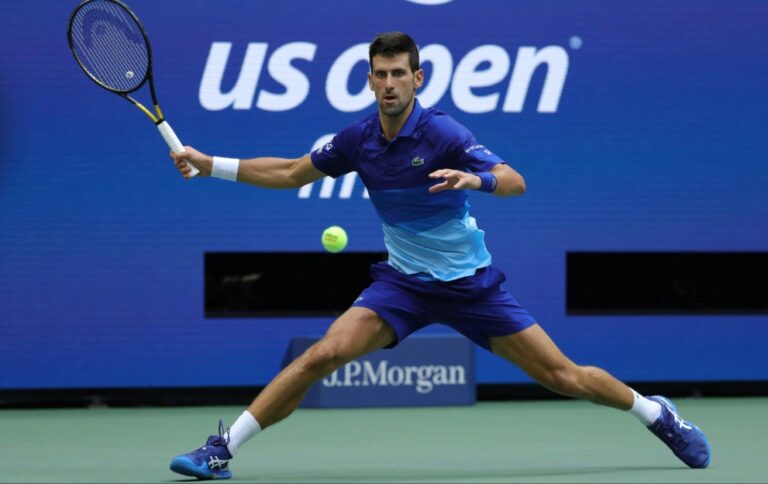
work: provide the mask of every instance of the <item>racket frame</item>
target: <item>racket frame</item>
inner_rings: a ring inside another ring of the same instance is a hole
[[[122,90],[111,87],[102,82],[89,72],[79,57],[75,48],[72,33],[72,28],[74,20],[79,11],[88,4],[96,0],[85,0],[73,10],[68,21],[67,32],[67,37],[70,49],[80,67],[91,80],[101,87],[122,97],[132,103],[148,116],[157,126],[164,121],[164,117],[158,103],[153,78],[153,59],[151,43],[142,23],[134,12],[125,4],[119,0],[97,0],[98,1],[107,1],[115,4],[128,14],[138,26],[145,43],[147,50],[148,63],[145,75],[141,82],[134,88],[127,90]],[[130,94],[140,89],[149,82],[149,86],[151,98],[156,112],[154,114],[140,102],[128,94]]]
[[[165,119],[159,105],[155,89],[153,73],[153,58],[151,44],[143,24],[135,13],[124,3],[119,0],[84,0],[73,10],[68,21],[67,32],[67,37],[70,49],[77,63],[87,76],[100,87],[118,95],[130,102],[138,108],[154,122],[163,138],[171,149],[176,153],[184,152],[184,148],[178,137]],[[72,29],[75,18],[82,8],[93,1],[107,1],[116,5],[128,14],[134,21],[138,27],[144,40],[147,51],[148,64],[144,77],[141,82],[131,89],[123,90],[113,88],[103,83],[92,74],[78,56],[74,44]],[[140,89],[149,82],[150,93],[155,112],[153,113],[145,106],[129,94]],[[199,170],[187,162],[190,172],[186,176],[190,178],[199,174]]]

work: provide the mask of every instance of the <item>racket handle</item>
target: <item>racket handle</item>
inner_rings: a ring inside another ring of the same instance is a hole
[[[158,130],[169,147],[174,153],[181,153],[185,151],[182,144],[170,125],[167,121],[164,120],[158,124],[157,123]],[[187,166],[192,170],[189,175],[189,177],[193,177],[199,174],[199,170],[187,162]]]

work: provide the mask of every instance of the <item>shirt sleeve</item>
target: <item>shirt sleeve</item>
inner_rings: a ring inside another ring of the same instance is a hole
[[[473,172],[485,172],[489,171],[496,165],[504,162],[501,158],[485,146],[478,143],[473,134],[467,129],[462,126],[462,131],[459,138],[460,143],[459,146],[460,151],[459,156],[460,165],[466,170]]]
[[[348,140],[350,136],[349,130],[343,130],[330,141],[311,153],[311,161],[316,168],[331,177],[336,178],[349,172],[356,171],[345,148],[348,144]]]

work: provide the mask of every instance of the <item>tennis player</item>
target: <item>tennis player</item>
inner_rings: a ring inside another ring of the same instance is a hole
[[[348,362],[374,350],[392,347],[414,332],[434,322],[446,323],[479,345],[518,366],[539,383],[557,393],[630,412],[667,445],[688,466],[701,469],[710,463],[710,445],[702,430],[681,418],[672,402],[660,396],[643,397],[599,367],[577,365],[560,351],[539,324],[504,288],[505,275],[491,264],[491,257],[484,243],[484,235],[468,212],[468,193],[477,191],[504,197],[522,195],[526,188],[523,177],[489,149],[479,143],[466,127],[435,108],[423,108],[414,95],[425,79],[415,42],[406,34],[395,32],[378,35],[370,45],[368,83],[377,100],[377,112],[339,132],[330,143],[295,160],[270,157],[241,160],[208,156],[192,148],[170,155],[183,176],[190,176],[186,161],[199,169],[201,174],[268,188],[297,188],[326,176],[336,177],[354,171],[360,176],[381,219],[389,261],[371,266],[372,283],[330,327],[325,336],[278,374],[225,433],[220,421],[218,435],[211,436],[204,447],[172,459],[171,470],[203,479],[231,477],[228,463],[244,443],[269,426],[292,414],[311,385]]]

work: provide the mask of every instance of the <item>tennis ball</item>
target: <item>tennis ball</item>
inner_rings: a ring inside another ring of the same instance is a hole
[[[323,246],[328,252],[335,253],[341,252],[346,246],[348,242],[348,238],[344,229],[338,226],[332,226],[327,228],[323,231],[321,241]]]

